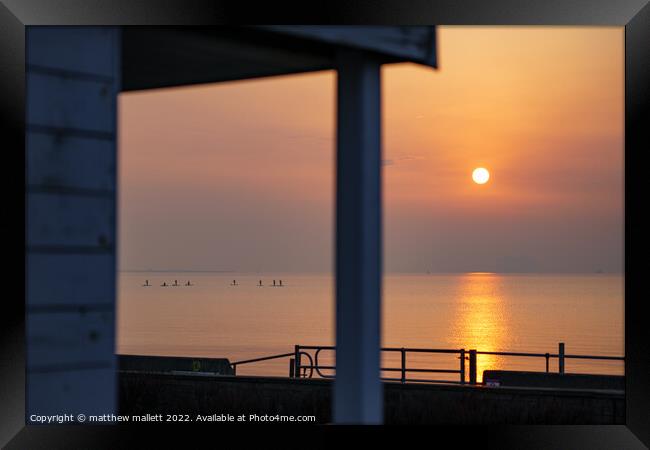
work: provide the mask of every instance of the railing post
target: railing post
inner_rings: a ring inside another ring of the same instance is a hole
[[[295,345],[294,354],[294,360],[295,378],[300,378],[300,347],[299,345]]]
[[[547,374],[549,371],[549,360],[550,356],[548,352],[546,353],[545,353],[546,371]]]
[[[236,365],[232,365],[233,376],[236,376],[236,371],[237,367]]]
[[[289,378],[291,378],[295,377],[295,360],[294,358],[290,358],[289,363]]]
[[[565,345],[562,341],[559,344],[558,354],[559,364],[559,373],[563,374],[565,370],[565,360],[564,362],[565,354]]]
[[[471,385],[475,385],[477,381],[477,354],[475,349],[471,349],[473,350],[469,350],[469,369],[470,383]]]
[[[461,349],[460,352],[460,380],[461,384],[465,384],[465,349]]]
[[[401,382],[405,384],[406,378],[406,353],[404,348],[401,348]]]

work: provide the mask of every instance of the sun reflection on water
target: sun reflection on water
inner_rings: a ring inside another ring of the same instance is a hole
[[[502,351],[508,347],[509,323],[509,314],[504,305],[501,276],[493,273],[468,273],[459,278],[456,303],[456,310],[453,325],[453,336],[458,346],[467,350],[474,349],[481,351]],[[483,370],[503,368],[502,357],[494,355],[477,355],[477,380],[481,382]],[[467,362],[466,370],[469,374],[469,366]]]

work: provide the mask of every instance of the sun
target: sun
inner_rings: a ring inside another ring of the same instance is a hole
[[[486,184],[490,177],[490,174],[488,170],[484,168],[480,167],[473,170],[472,177],[473,181],[478,184]]]

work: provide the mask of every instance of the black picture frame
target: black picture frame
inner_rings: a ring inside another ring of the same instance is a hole
[[[198,427],[142,427],[71,425],[25,427],[25,320],[24,283],[16,282],[25,278],[25,170],[25,25],[217,25],[242,23],[448,25],[577,25],[625,26],[625,328],[626,426],[505,426],[475,429],[470,427],[436,428],[435,434],[420,428],[417,433],[435,440],[449,438],[463,446],[469,444],[498,448],[564,448],[621,449],[650,447],[650,346],[645,330],[642,260],[647,246],[643,234],[648,222],[643,216],[645,178],[641,157],[650,147],[650,7],[647,0],[593,0],[571,1],[502,0],[488,1],[452,0],[437,1],[421,0],[351,0],[339,2],[309,2],[285,4],[275,2],[160,0],[0,0],[0,106],[4,168],[2,176],[4,206],[0,225],[4,244],[5,276],[19,289],[2,297],[0,353],[0,443],[9,442],[8,448],[117,448],[128,442],[139,432],[174,438],[187,445]],[[238,432],[242,440],[271,434],[291,436],[283,426],[267,427],[264,435]],[[335,438],[344,437],[351,429],[330,427]],[[215,438],[225,430],[213,426],[208,432]],[[325,430],[310,428],[314,440]],[[285,447],[287,441],[276,440],[277,446]]]

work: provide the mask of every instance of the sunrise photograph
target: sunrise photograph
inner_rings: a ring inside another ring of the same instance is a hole
[[[426,392],[433,385],[485,385],[553,389],[594,389],[613,393],[623,389],[623,33],[618,28],[517,27],[437,27],[437,68],[408,63],[381,66],[381,185],[383,213],[380,345],[381,379],[415,385]],[[335,377],[336,318],[334,269],[337,75],[332,70],[312,73],[176,88],[126,92],[119,96],[119,288],[116,350],[120,359],[146,355],[175,368],[172,357],[191,357],[210,365],[213,359],[227,359],[235,376],[330,379]],[[611,394],[611,419],[616,422],[616,394]],[[567,411],[566,421],[592,420]]]
[[[199,27],[30,26],[26,33],[26,333],[26,419],[32,424],[152,422],[484,425],[617,425],[626,424],[625,261],[625,28],[617,26],[455,26],[262,25]]]

